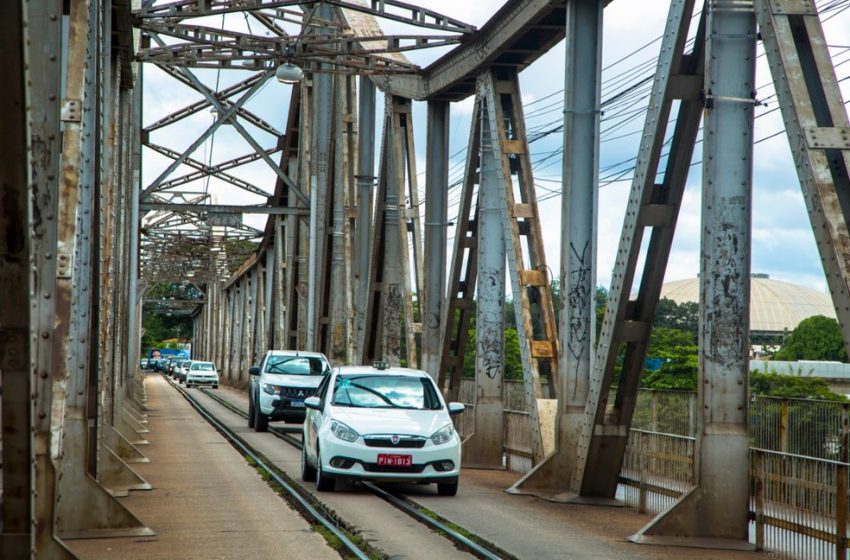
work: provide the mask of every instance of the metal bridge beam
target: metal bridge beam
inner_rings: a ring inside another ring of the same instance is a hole
[[[597,245],[599,145],[603,2],[599,0],[572,0],[567,3],[564,107],[564,142],[561,234],[559,376],[560,380],[555,452],[511,488],[511,492],[537,494],[558,498],[574,496],[571,482],[588,393],[595,334],[596,251]]]
[[[419,303],[423,326],[422,347],[422,367],[437,381],[439,374],[441,321],[445,294],[446,274],[448,211],[449,125],[450,104],[446,101],[432,101],[428,103],[427,126],[426,161],[425,237],[424,242],[424,292]]]
[[[375,86],[368,77],[361,77],[359,81],[360,91],[358,111],[357,181],[357,216],[355,224],[355,243],[356,267],[353,273],[357,283],[357,291],[355,299],[355,319],[354,330],[355,346],[353,356],[363,356],[366,316],[367,312],[370,277],[371,252],[375,178],[374,173],[375,121],[375,107],[376,103]]]
[[[9,80],[0,91],[3,109],[0,113],[0,145],[5,156],[0,163],[0,182],[3,186],[3,195],[0,199],[0,287],[3,297],[0,302],[0,401],[2,436],[2,498],[0,512],[3,523],[0,535],[0,556],[7,558],[31,558],[35,547],[35,532],[39,531],[53,537],[52,520],[45,526],[36,526],[35,492],[47,492],[48,488],[38,488],[33,459],[35,449],[33,431],[35,426],[31,401],[35,388],[30,362],[38,336],[31,337],[38,327],[37,313],[31,316],[30,298],[39,292],[33,282],[37,277],[30,273],[31,261],[39,244],[40,228],[34,227],[32,201],[53,200],[53,189],[48,189],[44,198],[30,196],[30,187],[42,187],[43,178],[30,176],[30,134],[33,134],[33,162],[41,162],[40,157],[57,151],[47,151],[45,129],[58,120],[58,115],[50,115],[50,109],[57,113],[57,103],[29,105],[28,96],[33,95],[33,102],[39,99],[38,92],[57,94],[58,64],[44,65],[45,57],[30,55],[34,66],[28,67],[25,59],[26,29],[30,36],[47,31],[48,2],[25,4],[21,2],[0,3],[0,46]],[[47,42],[44,50],[59,54],[57,42]],[[61,16],[61,6],[54,6],[53,16]],[[31,132],[28,121],[31,117],[33,127]],[[34,86],[37,91],[27,91]]]
[[[610,290],[607,306],[586,395],[587,400],[578,439],[571,451],[576,454],[570,474],[569,491],[581,495],[582,499],[609,500],[614,498],[625,450],[652,321],[659,296],[702,110],[699,94],[702,84],[703,33],[701,22],[693,52],[687,54],[685,50],[694,4],[693,0],[676,0],[671,4],[651,94]],[[668,157],[662,169],[661,164],[672,107],[678,99],[679,103]],[[609,404],[609,395],[620,355],[624,348],[625,356],[614,402]],[[640,276],[640,287],[634,301],[631,296],[636,275]],[[644,235],[650,235],[646,257],[641,259]],[[656,184],[656,178],[664,172],[662,184]],[[638,264],[642,259],[644,268],[638,271]]]
[[[749,317],[752,167],[756,24],[752,4],[735,0],[715,0],[706,4],[707,24],[705,78],[704,154],[700,289],[699,410],[703,411],[695,449],[696,486],[682,497],[677,503],[631,538],[637,542],[656,544],[696,544],[720,548],[753,549],[748,541],[749,467],[749,447],[747,418],[749,358]]]
[[[415,333],[420,330],[420,324],[414,322],[412,299],[414,293],[421,294],[420,276],[422,272],[418,193],[414,157],[412,110],[410,100],[386,95],[380,172],[378,184],[377,205],[374,219],[369,292],[366,319],[362,363],[370,363],[377,358],[398,365],[404,357],[408,367],[417,367],[418,359]],[[414,264],[414,271],[410,271],[411,257]],[[412,258],[409,249],[410,243],[413,247]]]
[[[465,466],[492,468],[502,468],[504,440],[504,414],[503,395],[505,316],[506,250],[505,230],[503,223],[504,187],[500,171],[499,137],[493,129],[495,119],[491,119],[494,85],[491,75],[485,74],[480,81],[482,101],[480,131],[480,179],[477,218],[479,241],[477,245],[477,307],[475,331],[475,385],[474,432],[464,443],[463,461]]]

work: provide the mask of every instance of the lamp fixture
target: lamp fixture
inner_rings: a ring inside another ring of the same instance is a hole
[[[276,70],[275,75],[278,81],[282,83],[291,84],[301,81],[303,77],[303,72],[301,68],[291,62],[291,58],[293,54],[293,48],[291,44],[286,44],[284,51],[284,60]]]
[[[282,83],[291,84],[299,82],[303,77],[303,72],[301,68],[290,62],[285,62],[277,68],[275,73],[277,80]]]

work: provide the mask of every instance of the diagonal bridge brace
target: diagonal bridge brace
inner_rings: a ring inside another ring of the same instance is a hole
[[[197,77],[189,70],[185,68],[177,68],[178,72],[190,80],[196,90],[206,97],[210,104],[217,109],[220,118],[203,134],[147,188],[142,193],[142,198],[145,198],[158,189],[161,183],[180,165],[185,162],[189,155],[196,149],[220,126],[229,119],[233,126],[256,151],[299,200],[305,204],[309,204],[309,199],[272,159],[266,154],[266,150],[259,145],[237,120],[231,118],[236,111],[257,91],[261,88],[272,75],[272,71],[265,72],[262,79],[255,84],[235,103],[226,109],[210,89],[203,85]],[[159,44],[165,44],[159,36],[155,34],[150,35]]]

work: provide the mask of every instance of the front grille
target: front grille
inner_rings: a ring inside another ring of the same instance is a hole
[[[285,397],[303,399],[314,395],[316,388],[301,388],[285,387],[281,387],[280,391],[280,395]]]
[[[426,465],[417,465],[415,464],[408,467],[400,466],[379,465],[375,463],[363,463],[364,470],[368,472],[387,473],[421,473]]]
[[[370,447],[393,448],[422,448],[425,444],[426,438],[419,436],[398,436],[397,444],[392,442],[392,436],[386,435],[378,436],[364,436],[364,441],[366,445]]]

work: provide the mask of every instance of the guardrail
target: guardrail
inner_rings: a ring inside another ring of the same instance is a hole
[[[751,481],[751,538],[759,549],[769,550],[779,558],[848,558],[848,486],[850,479],[850,403],[831,401],[754,396],[750,401]],[[641,389],[639,394],[620,478],[620,487],[617,497],[639,512],[654,515],[666,509],[696,483],[694,468],[697,420],[696,395],[690,392]],[[528,472],[532,466],[528,414],[523,410],[522,383],[506,381],[504,387],[505,419],[505,459],[507,468],[518,473]],[[461,397],[474,411],[474,381],[465,379],[461,387]],[[474,414],[469,414],[465,426],[467,435],[471,433]]]

